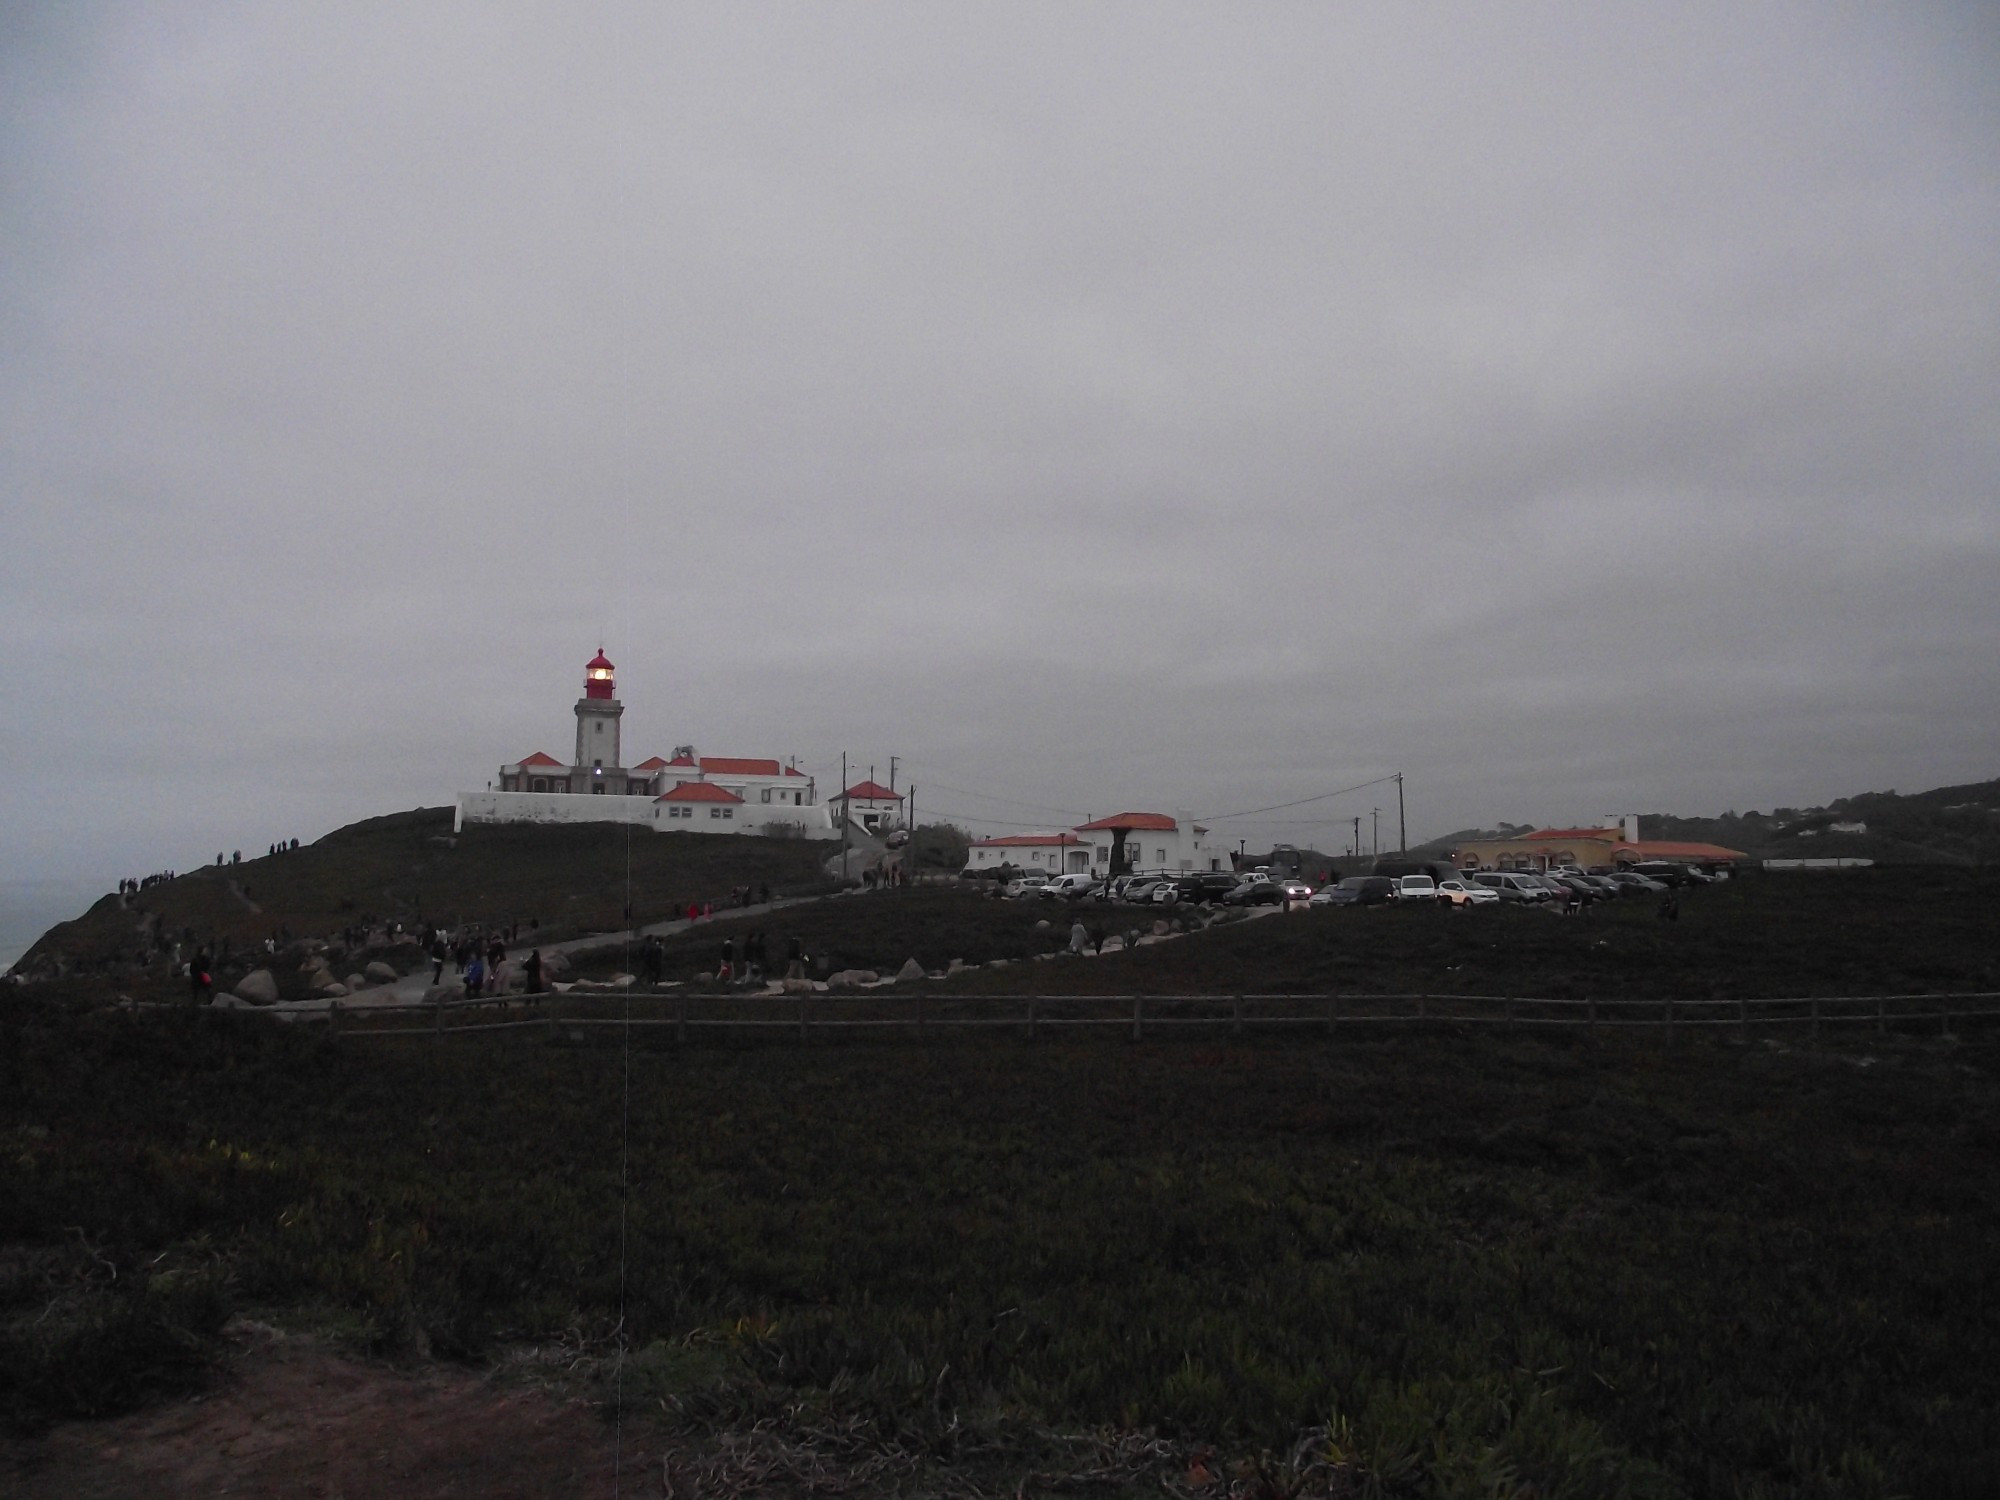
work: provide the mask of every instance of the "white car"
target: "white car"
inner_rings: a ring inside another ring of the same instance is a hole
[[[1502,899],[1499,892],[1483,886],[1449,877],[1437,882],[1437,894],[1440,899],[1449,901],[1453,906],[1460,908],[1490,904],[1498,905]]]
[[[1277,881],[1286,903],[1309,901],[1314,893],[1312,887],[1304,881],[1294,878]]]
[[[1014,899],[1040,895],[1042,888],[1048,884],[1049,878],[1045,873],[1031,872],[1009,882],[1003,889],[1003,896]]]
[[[1435,901],[1439,895],[1436,881],[1430,875],[1412,874],[1396,878],[1394,896],[1398,901]]]
[[[1051,898],[1078,899],[1096,889],[1098,882],[1089,874],[1072,874],[1060,875],[1042,887],[1042,894]]]

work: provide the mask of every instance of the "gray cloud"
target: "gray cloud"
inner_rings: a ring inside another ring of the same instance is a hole
[[[1996,27],[1984,7],[1517,7],[1483,16],[1428,9],[985,8],[338,7],[132,6],[8,16],[0,62],[0,619],[11,647],[0,664],[0,857],[28,872],[127,873],[479,787],[503,759],[562,743],[580,664],[602,637],[620,666],[634,744],[801,754],[830,778],[841,751],[1016,804],[938,797],[965,816],[1140,805],[1221,812],[1406,770],[1415,831],[1636,807],[1716,810],[1995,775],[2000,609],[2000,214]]]

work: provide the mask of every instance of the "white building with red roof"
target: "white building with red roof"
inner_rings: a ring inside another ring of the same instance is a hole
[[[870,833],[886,832],[903,825],[905,797],[869,778],[848,788],[831,798],[836,819],[845,816]]]
[[[700,756],[692,746],[677,747],[671,759],[655,755],[627,768],[621,761],[621,724],[624,707],[615,694],[615,668],[601,650],[585,667],[585,691],[574,707],[577,722],[574,758],[567,764],[541,750],[500,768],[498,779],[483,793],[461,793],[456,822],[521,822],[544,823],[619,822],[642,824],[664,831],[754,834],[822,839],[839,837],[830,807],[818,800],[814,779],[793,764],[773,758]]]
[[[974,875],[1008,866],[1022,870],[1044,870],[1053,873],[1086,873],[1100,878],[1127,873],[1173,874],[1232,870],[1233,864],[1226,846],[1212,842],[1209,830],[1186,816],[1149,812],[1123,812],[1060,832],[1021,833],[976,841],[970,844],[965,872]]]

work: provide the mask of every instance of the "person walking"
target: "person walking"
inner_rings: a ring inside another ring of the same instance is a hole
[[[525,962],[526,990],[530,996],[540,996],[543,992],[543,963],[539,948],[535,948],[530,954]]]
[[[433,977],[431,982],[433,986],[441,984],[443,969],[449,955],[441,932],[433,940],[430,953],[433,963]]]

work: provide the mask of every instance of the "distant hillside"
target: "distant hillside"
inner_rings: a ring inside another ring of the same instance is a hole
[[[331,936],[345,928],[383,923],[530,924],[544,940],[621,928],[629,900],[634,919],[654,922],[695,901],[725,902],[734,886],[769,883],[777,894],[821,889],[824,845],[806,841],[629,830],[625,825],[471,825],[454,836],[451,808],[430,808],[373,818],[341,828],[296,851],[195,870],[126,898],[106,894],[81,917],[48,930],[16,967],[24,973],[48,968],[60,953],[65,968],[126,967],[192,929],[199,944],[214,944],[227,937],[238,954],[270,937]]]
[[[2000,779],[1906,795],[1893,791],[1865,793],[1813,808],[1779,807],[1767,814],[1756,810],[1710,818],[1685,818],[1662,814],[1641,815],[1642,838],[1706,841],[1736,848],[1756,858],[1868,857],[1879,862],[1964,865],[2000,863]]]

